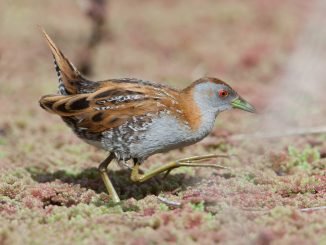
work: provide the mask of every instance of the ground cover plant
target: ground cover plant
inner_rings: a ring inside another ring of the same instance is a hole
[[[218,153],[237,155],[227,159],[211,161],[231,168],[223,170],[179,168],[164,179],[160,176],[140,185],[134,184],[129,180],[130,171],[111,164],[109,174],[123,202],[120,206],[112,205],[97,171],[97,165],[107,154],[81,142],[59,119],[44,112],[37,103],[40,96],[56,91],[57,83],[51,56],[38,27],[43,26],[69,58],[77,63],[78,53],[88,36],[90,25],[75,1],[16,0],[0,2],[0,222],[0,244],[163,244],[168,243],[197,244],[321,244],[326,243],[326,211],[310,208],[326,206],[326,134],[306,134],[266,139],[238,136],[243,133],[249,134],[264,130],[265,121],[282,121],[278,115],[267,119],[262,115],[248,115],[239,111],[228,112],[219,116],[213,133],[199,144],[151,157],[144,165],[144,169],[154,168],[169,161],[195,155]],[[236,0],[142,1],[113,0],[108,4],[110,38],[102,40],[95,52],[93,78],[98,80],[117,77],[134,77],[163,82],[180,89],[205,73],[226,80],[261,111],[268,111],[269,106],[284,90],[281,82],[291,56],[296,50],[298,41],[314,9],[314,3],[301,0],[272,1],[262,0],[246,1]],[[294,128],[320,125],[326,118],[324,89],[315,89],[313,94],[304,95],[304,100],[311,114],[291,103],[284,121],[288,128]],[[287,89],[285,101],[297,101]]]

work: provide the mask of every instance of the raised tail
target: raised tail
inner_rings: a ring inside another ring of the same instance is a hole
[[[51,50],[54,59],[54,63],[57,74],[59,81],[59,93],[63,95],[76,94],[78,93],[78,82],[81,81],[81,82],[86,80],[81,74],[73,65],[63,54],[61,51],[55,44],[49,36],[44,30],[42,30],[46,40]]]

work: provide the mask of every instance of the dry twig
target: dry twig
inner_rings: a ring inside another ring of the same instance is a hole
[[[300,211],[305,212],[318,211],[322,210],[326,210],[326,206],[322,206],[318,207],[306,208],[300,209]]]
[[[180,202],[172,201],[160,196],[157,197],[159,201],[160,201],[168,206],[177,208],[181,207],[181,203]]]

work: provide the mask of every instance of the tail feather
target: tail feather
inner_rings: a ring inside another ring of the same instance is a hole
[[[80,80],[85,80],[78,70],[74,67],[72,63],[65,57],[61,51],[55,44],[48,34],[43,30],[43,33],[52,53],[54,59],[54,63],[57,74],[59,81],[59,93],[65,95],[70,94],[74,94],[78,93],[77,88],[76,82]]]
[[[42,97],[41,97],[39,101],[40,106],[45,110],[51,113],[58,114],[56,115],[63,116],[76,116],[84,113],[88,111],[90,108],[88,107],[89,101],[87,101],[87,96],[73,95],[46,95]]]

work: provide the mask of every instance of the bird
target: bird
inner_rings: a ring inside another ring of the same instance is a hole
[[[163,172],[167,174],[172,170],[181,166],[192,167],[218,167],[218,165],[201,162],[219,156],[215,154],[185,158],[168,163],[146,173],[142,173],[140,166],[147,158],[153,155],[188,146],[198,142],[210,134],[214,126],[216,118],[221,112],[236,108],[252,113],[256,112],[255,107],[241,97],[231,86],[219,79],[212,77],[203,77],[195,81],[185,88],[179,90],[163,84],[134,78],[127,78],[109,79],[101,81],[92,81],[83,76],[64,55],[47,33],[43,30],[44,37],[53,55],[55,68],[59,81],[57,94],[44,95],[39,99],[39,104],[45,111],[60,116],[78,137],[87,143],[108,152],[108,157],[100,163],[98,169],[112,202],[119,203],[120,199],[107,173],[107,168],[112,160],[125,163],[129,160],[133,162],[130,178],[132,182],[141,183]]]

